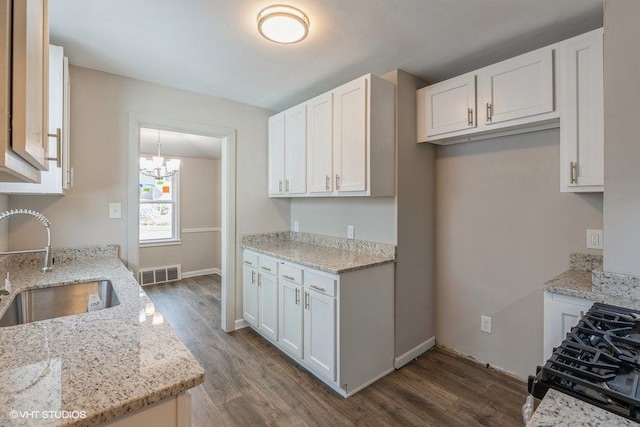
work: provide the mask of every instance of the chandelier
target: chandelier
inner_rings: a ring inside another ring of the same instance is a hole
[[[157,156],[153,156],[151,159],[140,157],[140,173],[146,176],[152,177],[158,180],[173,176],[179,171],[180,163],[180,159],[170,159],[165,162],[165,160],[160,154],[160,130],[158,130],[157,152]]]

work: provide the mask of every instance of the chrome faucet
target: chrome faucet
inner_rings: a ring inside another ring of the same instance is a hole
[[[0,255],[23,253],[31,253],[44,252],[44,257],[43,266],[41,269],[42,272],[50,272],[53,267],[53,263],[51,247],[50,222],[44,215],[34,210],[20,209],[13,210],[10,210],[0,213],[0,221],[11,216],[21,214],[33,216],[39,220],[45,228],[47,233],[47,244],[45,248],[41,249],[0,252]]]

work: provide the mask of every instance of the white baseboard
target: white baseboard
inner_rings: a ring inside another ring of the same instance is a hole
[[[432,337],[427,340],[405,353],[399,356],[394,358],[394,366],[396,370],[400,368],[431,348],[435,346],[436,342],[435,337]]]
[[[187,272],[182,272],[182,278],[190,278],[195,277],[212,274],[216,274],[220,276],[221,276],[221,270],[218,268],[211,268],[209,269],[198,270]]]
[[[248,322],[244,319],[237,319],[236,321],[235,319],[234,330],[237,330],[248,327],[249,326]]]

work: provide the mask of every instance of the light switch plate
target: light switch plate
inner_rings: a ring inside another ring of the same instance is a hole
[[[121,210],[121,203],[109,203],[109,218],[112,219],[119,219],[122,217]]]
[[[599,230],[587,229],[587,248],[592,249],[603,249],[603,230]]]

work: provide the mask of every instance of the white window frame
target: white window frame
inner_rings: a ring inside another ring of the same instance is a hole
[[[138,199],[138,229],[140,229],[140,205],[145,204],[173,204],[173,223],[174,237],[163,239],[158,239],[140,240],[140,237],[138,236],[139,245],[141,248],[146,247],[151,247],[177,245],[181,245],[182,243],[180,232],[180,177],[179,179],[180,171],[172,177],[172,196],[173,200],[171,201],[164,200],[148,201],[141,201],[139,196]]]

